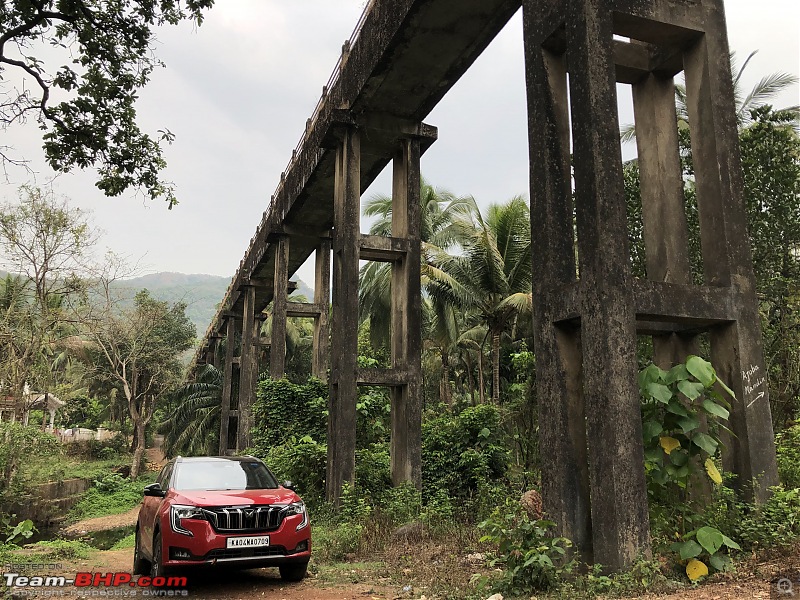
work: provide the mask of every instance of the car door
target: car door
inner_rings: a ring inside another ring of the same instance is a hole
[[[154,531],[160,508],[162,502],[164,502],[164,498],[152,496],[144,496],[139,518],[140,528],[140,537],[142,546],[146,554],[152,557],[152,543]],[[168,489],[174,463],[168,463],[162,470],[156,480],[165,491]]]

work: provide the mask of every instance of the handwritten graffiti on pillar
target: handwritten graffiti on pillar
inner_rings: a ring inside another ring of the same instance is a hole
[[[742,378],[744,386],[743,389],[745,398],[754,397],[747,405],[747,409],[751,407],[759,400],[765,397],[766,393],[765,387],[766,383],[766,376],[761,373],[761,368],[757,365],[752,365],[742,373]]]

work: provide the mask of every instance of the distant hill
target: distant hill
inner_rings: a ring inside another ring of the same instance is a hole
[[[218,305],[222,300],[232,278],[201,274],[187,274],[168,272],[159,272],[119,282],[129,289],[138,290],[144,288],[148,289],[153,297],[170,302],[183,301],[187,303],[186,314],[195,325],[197,329],[197,335],[202,336],[216,313]],[[296,293],[304,295],[309,301],[313,300],[313,291],[301,280],[294,278],[298,283],[298,289]]]
[[[186,314],[196,327],[198,337],[204,335],[222,300],[232,278],[201,274],[188,274],[169,272],[160,272],[120,281],[116,285],[136,292],[146,287],[154,298],[170,302],[184,301],[187,305]],[[313,290],[301,280],[295,277],[298,284],[297,294],[304,295],[308,301],[313,301]],[[7,272],[0,270],[0,278],[6,277]]]

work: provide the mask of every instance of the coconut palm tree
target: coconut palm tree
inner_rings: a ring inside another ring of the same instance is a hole
[[[472,205],[470,199],[457,196],[448,190],[433,187],[423,179],[421,183],[421,219],[420,223],[421,249],[421,271],[423,292],[428,296],[426,289],[430,278],[430,271],[435,257],[449,249],[459,245],[461,229],[453,223],[469,213]],[[361,268],[359,290],[360,322],[369,321],[371,342],[375,346],[388,345],[391,309],[391,267],[388,263],[370,262]],[[377,195],[368,200],[363,214],[368,217],[379,217],[370,229],[370,235],[391,236],[392,200],[390,196]],[[447,307],[435,305],[436,301],[423,306],[423,310],[431,312],[422,320],[430,324],[436,323],[439,341],[448,346],[449,342],[443,341],[442,336],[455,331],[452,323],[446,324]],[[446,361],[446,355],[442,354],[443,366]],[[433,315],[439,316],[434,321]]]
[[[429,287],[432,296],[438,300],[451,303],[464,311],[474,311],[487,329],[487,336],[491,341],[492,385],[492,400],[499,403],[500,379],[499,374],[501,337],[519,313],[531,310],[532,298],[531,286],[532,280],[530,213],[528,205],[524,198],[516,196],[504,204],[489,206],[485,219],[472,199],[471,219],[461,218],[455,224],[460,231],[464,253],[455,256],[439,253],[430,270],[431,283]]]
[[[207,364],[199,370],[195,381],[186,383],[171,394],[170,403],[173,407],[159,427],[159,432],[164,434],[163,449],[166,456],[215,454],[219,444],[220,412],[223,381],[223,373],[212,364]]]

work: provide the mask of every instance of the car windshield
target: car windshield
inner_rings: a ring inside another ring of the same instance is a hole
[[[211,459],[200,461],[189,461],[175,464],[174,490],[228,490],[275,489],[279,486],[267,468],[260,461],[239,461],[220,459]]]

